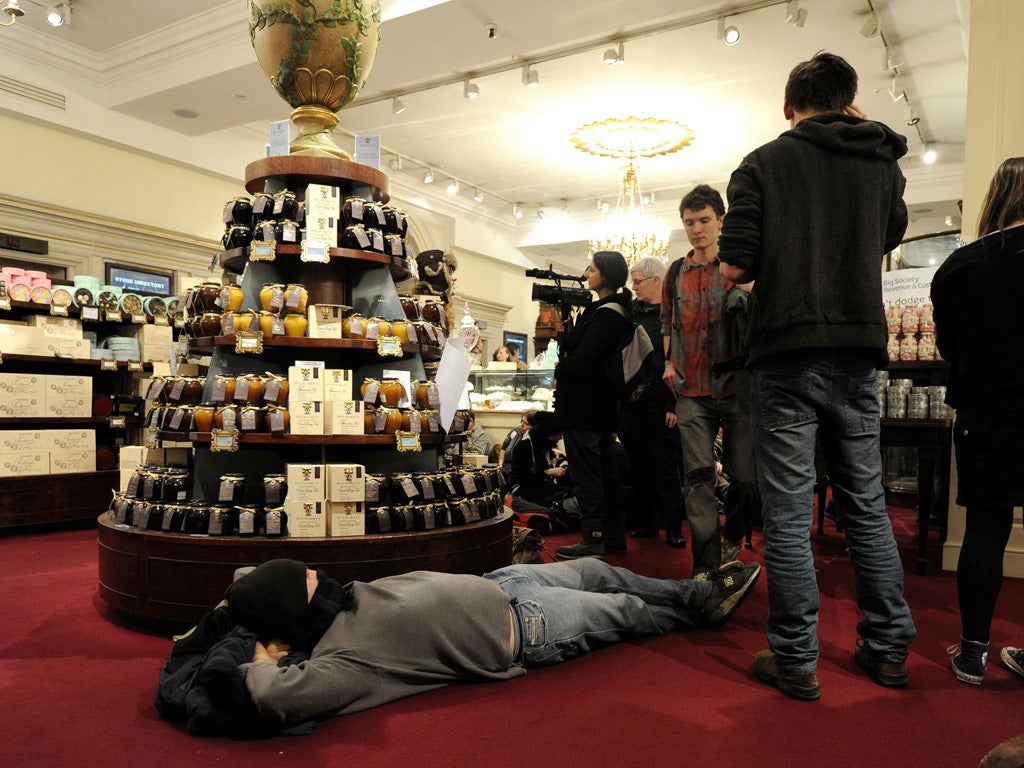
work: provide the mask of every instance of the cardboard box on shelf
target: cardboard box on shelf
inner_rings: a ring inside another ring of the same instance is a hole
[[[326,504],[325,500],[307,501],[294,500],[289,489],[289,495],[284,504],[284,508],[288,518],[288,535],[295,538],[327,537]]]
[[[325,473],[325,464],[307,464],[287,463],[286,468],[286,479],[288,486],[287,500],[304,501],[320,501],[326,498]]]
[[[84,360],[91,359],[91,344],[89,340],[81,338],[70,338],[54,336],[47,334],[43,338],[43,345],[42,350],[39,354]]]
[[[302,435],[325,435],[325,414],[324,403],[320,401],[313,401],[299,400],[289,397],[288,406],[290,421],[289,430],[291,434]]]
[[[365,468],[363,464],[326,464],[326,497],[328,501],[337,502],[365,502]]]
[[[49,457],[47,452],[43,451],[6,454],[0,457],[0,477],[44,475],[49,474]]]
[[[364,420],[365,404],[361,401],[346,400],[348,401],[329,401],[325,403],[324,429],[326,434],[335,435],[365,435]]]
[[[31,315],[27,321],[29,326],[43,329],[44,335],[69,339],[83,339],[83,332],[81,322],[75,318],[69,318],[47,315]]]
[[[73,452],[50,452],[49,470],[51,474],[65,474],[85,472],[94,472],[96,468],[96,451],[75,451]]]
[[[137,466],[146,464],[161,465],[165,463],[165,449],[152,447],[133,445],[120,446],[119,453],[119,462],[122,469],[128,469],[133,472]]]
[[[43,342],[43,328],[24,325],[17,325],[9,323],[0,323],[0,353],[7,354],[39,355]]]
[[[355,501],[327,501],[327,535],[334,537],[345,536],[360,536],[365,535],[365,516],[364,503]]]
[[[49,450],[48,430],[6,430],[0,432],[0,456],[13,453],[36,453]]]
[[[352,396],[353,388],[352,384],[353,372],[347,369],[325,369],[324,374],[324,401],[352,401]]]
[[[342,339],[342,321],[346,307],[339,305],[315,304],[307,307],[307,336],[312,338]]]
[[[47,416],[45,394],[40,387],[34,392],[21,394],[6,392],[0,389],[0,417],[22,417],[41,418]]]
[[[324,389],[323,384],[324,368],[316,366],[290,366],[288,370],[289,392],[289,398],[299,401],[322,401],[324,397]]]
[[[96,431],[92,429],[54,429],[45,431],[47,442],[46,449],[52,454],[57,453],[96,452]]]

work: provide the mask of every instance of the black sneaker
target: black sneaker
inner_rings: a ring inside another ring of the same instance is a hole
[[[956,678],[962,682],[973,685],[981,685],[986,671],[989,644],[985,642],[971,641],[961,637],[960,642],[948,648],[947,652],[951,655],[951,665]]]
[[[1007,646],[1001,650],[1000,656],[1003,662],[1013,671],[1019,675],[1024,676],[1024,649]]]
[[[707,623],[714,627],[723,623],[740,604],[756,582],[762,569],[760,563],[743,564],[731,563],[710,574],[708,580],[713,586],[702,608]]]

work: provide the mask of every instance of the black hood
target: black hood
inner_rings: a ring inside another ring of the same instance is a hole
[[[796,126],[782,134],[834,151],[888,161],[894,161],[907,154],[907,142],[905,137],[897,133],[884,124],[838,113],[827,113],[803,119]]]

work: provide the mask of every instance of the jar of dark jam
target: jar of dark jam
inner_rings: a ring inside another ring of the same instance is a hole
[[[390,519],[392,532],[409,532],[414,530],[414,513],[412,504],[390,507]]]
[[[277,243],[293,245],[298,244],[301,240],[301,233],[302,231],[298,222],[291,218],[278,221],[275,226],[274,233],[274,238]]]
[[[136,528],[145,529],[147,525],[152,506],[152,502],[144,500],[135,500],[130,504],[128,524]]]
[[[403,239],[407,233],[408,223],[403,211],[392,206],[384,206],[385,223],[385,230],[390,234],[394,234]]]
[[[183,529],[183,533],[207,535],[209,531],[209,521],[211,509],[209,505],[204,502],[195,502],[189,506]]]
[[[273,217],[276,221],[289,220],[294,222],[298,215],[298,201],[295,193],[288,190],[284,190],[274,195],[274,200]]]
[[[263,479],[264,499],[265,506],[274,507],[282,505],[286,499],[288,487],[285,474],[266,474]]]
[[[222,243],[226,250],[248,248],[253,239],[253,232],[251,226],[247,225],[237,225],[229,228],[223,238]]]
[[[403,240],[399,235],[393,234],[386,234],[384,237],[384,253],[392,257],[403,258],[406,256],[405,244]]]
[[[381,506],[367,511],[366,516],[366,534],[383,534],[391,532],[391,507],[387,506]]]
[[[237,196],[225,204],[223,214],[223,221],[225,225],[239,225],[250,226],[252,221],[253,209],[252,201],[247,196]]]
[[[387,502],[386,485],[386,477],[383,475],[367,473],[364,475],[365,493],[365,503],[369,505],[383,504]]]
[[[437,484],[438,478],[436,473],[428,471],[413,472],[413,481],[420,493],[420,497],[423,501],[432,503],[442,497],[443,491]]]
[[[221,283],[212,281],[203,283],[195,289],[196,292],[194,297],[195,307],[195,311],[190,313],[194,316],[198,315],[204,312],[214,312],[219,313],[221,309],[218,302],[221,288]]]
[[[359,224],[363,224],[365,220],[366,203],[360,197],[348,197],[343,202],[341,207],[342,219],[349,226]]]
[[[427,300],[422,303],[420,314],[423,320],[437,325],[441,325],[444,312],[443,306],[439,302],[432,300]]]
[[[238,505],[242,503],[245,497],[247,483],[245,475],[241,473],[228,473],[220,476],[220,482],[218,492],[217,502],[223,504]]]
[[[271,219],[273,215],[274,203],[274,199],[272,194],[263,192],[256,192],[253,198],[252,205],[252,213],[250,221],[251,226],[255,226],[258,222]]]
[[[264,531],[266,536],[271,537],[278,537],[287,535],[287,524],[288,516],[283,506],[276,507],[268,507],[264,509]]]
[[[185,532],[187,522],[188,514],[191,509],[191,504],[176,504],[169,506],[170,513],[169,516],[165,516],[165,523],[166,527],[162,529],[174,533]]]
[[[378,253],[385,253],[385,245],[383,233],[380,229],[374,228],[366,228],[366,234],[370,243],[368,247],[363,249]]]
[[[365,228],[360,224],[347,226],[339,235],[340,247],[357,250],[371,250],[371,240]]]
[[[163,482],[161,497],[163,501],[180,502],[189,499],[191,492],[192,479],[190,470],[184,467],[169,467]]]
[[[420,500],[420,490],[414,481],[412,473],[394,473],[389,476],[389,483],[388,494],[391,501],[396,504],[404,504],[416,500]]]
[[[234,534],[237,528],[237,512],[236,507],[218,504],[210,507],[210,511],[207,526],[207,531],[210,536],[230,536]]]
[[[414,518],[414,526],[415,530],[432,530],[437,527],[435,517],[435,506],[432,502],[427,504],[418,504],[413,506]]]
[[[259,506],[236,506],[235,513],[237,520],[237,529],[239,537],[251,537],[264,530],[264,512]]]
[[[179,405],[168,408],[163,428],[165,431],[181,433],[186,433],[193,431],[194,419],[193,406],[185,405]]]

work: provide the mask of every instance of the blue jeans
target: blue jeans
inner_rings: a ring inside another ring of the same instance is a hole
[[[875,367],[858,356],[824,351],[760,365],[752,374],[751,417],[762,494],[769,607],[766,636],[779,666],[797,674],[812,674],[816,669],[819,653],[817,634],[819,596],[810,541],[815,473],[814,461],[816,438],[820,443],[836,503],[842,514],[854,572],[857,601],[863,616],[857,628],[868,649],[885,662],[903,662],[916,631],[903,594],[903,569],[885,504],[879,438],[879,414]]]
[[[723,432],[723,470],[733,484],[749,484],[755,480],[755,465],[749,417],[741,408],[737,398],[732,396],[727,398],[697,397],[679,397],[676,402],[676,413],[682,451],[684,492],[686,515],[690,528],[694,575],[715,570],[721,565],[721,547],[719,535],[719,511],[716,495],[717,474],[715,467],[714,442],[720,427]]]
[[[521,663],[528,668],[560,663],[605,645],[640,636],[663,634],[675,628],[705,625],[701,608],[712,588],[711,582],[663,580],[645,577],[594,558],[581,559],[542,565],[511,565],[483,576],[496,582],[511,598],[520,628]]]

